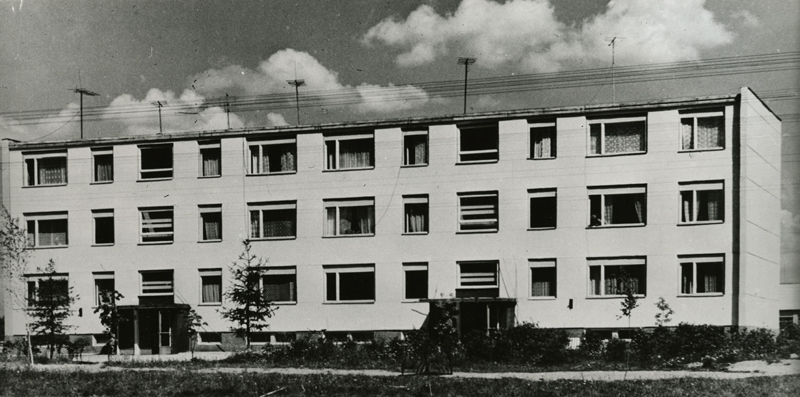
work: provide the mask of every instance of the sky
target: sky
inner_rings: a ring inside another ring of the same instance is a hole
[[[737,93],[741,86],[751,87],[783,121],[782,189],[783,281],[800,283],[800,64],[777,67],[741,67],[733,73],[707,72],[692,77],[611,83],[611,76],[585,85],[543,88],[519,79],[580,71],[610,71],[613,49],[614,68],[655,67],[668,63],[789,54],[800,51],[800,2],[780,0],[508,0],[442,0],[420,1],[357,0],[302,1],[158,0],[0,0],[0,137],[28,141],[73,139],[81,136],[78,87],[100,94],[84,97],[85,122],[82,132],[86,138],[178,132],[289,125],[345,121],[459,114],[464,102],[457,89],[464,80],[464,68],[456,62],[459,57],[477,58],[469,70],[470,82],[502,78],[517,89],[497,87],[468,96],[468,112],[653,100]],[[286,80],[302,79],[299,116],[295,108],[295,90]],[[161,128],[155,101],[162,102]]]

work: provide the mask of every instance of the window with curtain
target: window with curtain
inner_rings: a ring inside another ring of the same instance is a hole
[[[114,217],[114,209],[109,209],[107,210],[93,210],[92,214],[94,222],[94,245],[109,245],[114,244],[115,240]]]
[[[535,159],[548,159],[556,157],[556,128],[555,123],[530,124],[530,140],[531,144],[530,153],[530,158]]]
[[[428,263],[405,263],[403,266],[405,281],[404,299],[410,300],[413,299],[424,299],[428,297]]]
[[[375,299],[375,269],[374,265],[354,265],[350,266],[323,266],[325,277],[325,292],[326,302],[373,302]]]
[[[201,303],[206,304],[220,304],[222,301],[222,269],[200,269],[201,289]]]
[[[173,177],[173,159],[172,144],[167,144],[163,145],[140,146],[140,180],[155,179],[165,179]]]
[[[724,181],[705,181],[703,182],[684,182],[679,184],[681,206],[680,223],[683,224],[718,223],[724,221]]]
[[[201,177],[214,177],[221,176],[221,145],[219,141],[209,141],[207,142],[199,142],[200,163],[201,171]]]
[[[475,232],[498,231],[498,192],[471,192],[469,193],[458,193],[459,205],[459,232]]]
[[[286,138],[279,138],[267,140],[249,142],[249,174],[270,174],[293,173],[297,171],[297,150],[296,137],[290,137]]]
[[[25,166],[24,170],[25,174],[24,180],[26,186],[35,186],[60,185],[67,184],[67,151],[60,152],[34,153],[25,153],[23,156]]]
[[[25,214],[28,242],[30,246],[35,248],[42,247],[55,247],[68,245],[68,218],[66,212],[58,212],[56,213],[47,213]]]
[[[638,153],[646,151],[646,119],[643,117],[630,117],[626,118],[622,118],[603,120],[589,120],[589,155],[607,155],[627,153]]]
[[[544,229],[556,227],[557,211],[557,206],[556,189],[534,189],[528,191],[530,208],[530,222],[529,227],[532,229]]]
[[[531,274],[531,297],[556,297],[556,263],[555,259],[532,259],[528,261]]]
[[[360,133],[362,134],[340,135],[329,135],[324,137],[325,142],[326,170],[370,168],[374,167],[374,137],[372,133]]]
[[[590,205],[590,212],[589,227],[595,227],[621,225],[642,225],[646,224],[646,186],[615,186],[613,187],[591,187],[588,189]]]
[[[424,234],[428,233],[428,195],[410,195],[408,196],[403,196],[403,201],[405,216],[405,222],[404,233],[409,234]]]
[[[374,198],[358,198],[354,199],[341,199],[325,200],[324,204],[326,217],[324,230],[326,236],[352,236],[363,235],[365,236],[374,235],[375,231],[375,207]]]
[[[702,256],[685,256],[679,257],[680,269],[680,293],[683,295],[700,295],[704,294],[719,295],[724,293],[725,285],[724,255],[704,255]]]
[[[199,206],[200,219],[201,223],[201,241],[217,241],[222,240],[222,210],[221,205],[217,204],[213,205],[203,205]]]
[[[487,125],[469,125],[459,126],[459,162],[465,163],[472,162],[494,162],[499,160],[499,128],[496,123]]]
[[[404,161],[403,165],[407,166],[426,165],[428,162],[428,130],[422,130],[420,131],[403,131],[404,147]]]
[[[261,289],[265,299],[271,302],[284,303],[297,302],[297,279],[295,267],[270,267],[263,271],[261,278]]]
[[[590,296],[624,296],[628,290],[637,295],[646,295],[646,259],[643,257],[633,257],[631,258],[595,258],[589,259]]]
[[[93,171],[93,182],[97,183],[112,182],[113,180],[113,148],[103,148],[101,149],[92,149]]]
[[[297,212],[297,206],[296,201],[282,201],[276,202],[251,203],[247,205],[250,215],[250,238],[257,239],[270,239],[291,238],[296,236]]]
[[[172,242],[174,238],[173,215],[173,209],[170,207],[163,207],[159,208],[140,208],[140,243],[163,243]]]
[[[720,149],[724,148],[725,142],[725,120],[723,111],[713,111],[715,112],[693,113],[681,113],[681,150],[699,150]]]

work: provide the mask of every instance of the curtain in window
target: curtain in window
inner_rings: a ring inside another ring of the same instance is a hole
[[[39,246],[50,246],[67,245],[67,220],[39,220]]]
[[[426,232],[426,212],[422,205],[407,205],[407,213],[408,231],[409,233],[422,232]]]
[[[342,207],[339,209],[340,213],[340,234],[373,234],[373,227],[374,211],[373,207]]]
[[[207,151],[204,155],[203,160],[203,176],[220,176],[220,168],[219,166],[220,162],[219,156],[215,153],[211,153],[211,151]]]
[[[547,280],[532,280],[532,296],[553,296],[553,293],[551,291],[551,282]]]
[[[340,150],[339,155],[339,164],[340,168],[350,168],[371,167],[371,152],[370,148],[373,140],[360,139],[358,140],[344,140],[340,141],[339,146]]]
[[[721,213],[720,198],[721,196],[719,191],[706,191],[707,197],[707,206],[708,220],[721,220]]]
[[[534,158],[546,158],[553,157],[552,152],[552,139],[553,131],[549,127],[544,129],[538,129],[535,134]]]
[[[294,276],[282,275],[284,276],[265,276],[263,279],[263,292],[265,299],[271,302],[292,302],[296,300],[295,295],[295,283]]]
[[[601,142],[600,144],[601,136],[601,124],[591,124],[590,127],[590,154],[601,154]]]
[[[690,150],[694,148],[694,144],[693,140],[694,134],[694,118],[681,119],[681,126],[682,148],[684,150]]]
[[[639,223],[643,223],[643,199],[644,198],[639,195],[635,195],[637,196],[634,196],[634,207],[638,220]]]
[[[113,180],[113,161],[111,155],[105,155],[101,156],[95,156],[95,175],[96,181],[109,181]]]
[[[722,147],[723,145],[724,134],[722,133],[723,117],[705,117],[697,119],[697,148],[711,148]]]
[[[605,124],[605,153],[619,153],[644,151],[644,122],[626,122],[624,123],[611,123]]]
[[[221,276],[203,276],[202,295],[202,301],[205,303],[221,302]]]
[[[717,287],[717,275],[713,273],[708,273],[702,276],[702,280],[705,288],[705,292],[718,292]]]
[[[590,272],[590,279],[591,295],[600,295],[601,293],[600,278],[600,274],[601,268],[598,266],[592,266],[589,268]]]
[[[613,206],[614,201],[614,197],[610,195],[605,195],[605,211],[603,220],[605,225],[613,224],[614,204]]]
[[[250,146],[250,174],[254,174],[263,172],[261,168],[259,160],[260,160],[259,154],[259,150],[260,146]],[[269,163],[264,163],[267,164]]]
[[[259,211],[250,211],[250,238],[257,238],[262,237],[260,231],[259,215]]]
[[[204,225],[204,234],[205,240],[217,240],[221,239],[221,222],[219,214],[212,214],[207,214],[203,217]]]
[[[681,292],[684,294],[689,294],[693,293],[693,263],[681,263]]]
[[[285,150],[280,157],[280,163],[281,171],[291,171],[295,170],[294,157],[294,153],[290,150]]]
[[[264,211],[264,237],[286,237],[294,235],[294,210],[272,210],[268,211]]]
[[[682,210],[682,222],[690,222],[694,220],[693,213],[693,198],[691,190],[686,192],[681,192]]]
[[[326,209],[326,223],[325,225],[326,235],[332,236],[337,234],[336,227],[336,207],[330,207]]]
[[[417,140],[414,144],[414,164],[425,164],[427,161],[427,147],[426,140],[424,137]]]
[[[38,159],[39,184],[62,184],[67,182],[66,177],[66,158],[60,157],[53,158],[42,158]]]

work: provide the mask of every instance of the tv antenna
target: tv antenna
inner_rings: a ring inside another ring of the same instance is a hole
[[[469,65],[476,63],[476,58],[460,57],[459,56],[458,61],[458,65],[464,65],[465,72],[464,85],[464,108],[463,113],[466,114],[467,106],[467,84]]]
[[[304,79],[296,79],[292,80],[287,80],[287,83],[295,87],[296,97],[297,119],[298,126],[300,123],[300,119],[299,96],[299,87],[305,85],[305,83]]]
[[[93,96],[99,96],[100,94],[93,92],[83,88],[76,87],[73,92],[80,94],[80,139],[83,139],[84,136],[83,131],[83,99],[84,95]]]
[[[615,47],[618,39],[622,41],[623,37],[615,36],[613,37],[606,37],[606,40],[610,40],[609,46],[612,48],[612,61],[611,66],[612,88],[612,102],[616,102],[615,99],[615,76],[614,72],[615,60]]]
[[[167,104],[167,102],[165,101],[154,101],[150,103],[158,108],[159,120],[159,134],[163,134],[161,108]]]

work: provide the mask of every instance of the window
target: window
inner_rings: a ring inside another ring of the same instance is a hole
[[[724,148],[725,140],[725,122],[722,110],[716,112],[694,113],[681,113],[681,150],[696,150],[719,149]]]
[[[140,180],[157,179],[168,179],[173,177],[173,161],[172,144],[167,145],[145,146],[140,146]]]
[[[531,273],[531,292],[530,296],[535,298],[544,297],[556,297],[556,288],[557,284],[556,279],[556,263],[555,259],[532,259],[528,261]]]
[[[606,187],[588,188],[589,195],[590,213],[589,226],[593,227],[623,225],[642,225],[646,224],[646,186],[621,186],[619,187]]]
[[[603,258],[589,259],[589,268],[590,296],[624,296],[628,289],[636,295],[644,295],[646,292],[646,261],[644,257],[636,257],[632,258]]]
[[[67,152],[49,152],[47,153],[33,153],[23,154],[25,166],[25,186],[33,186],[62,185],[67,184]]]
[[[261,277],[261,292],[263,290],[264,298],[270,302],[292,303],[297,301],[297,280],[295,267],[273,267],[265,269]]]
[[[374,167],[374,138],[372,133],[361,133],[363,134],[341,135],[324,136],[325,143],[326,169],[327,170],[370,168]]]
[[[141,280],[141,291],[142,295],[169,295],[173,294],[173,270],[167,270],[165,271],[144,271],[140,272]]]
[[[93,210],[92,214],[94,222],[94,245],[113,245],[115,242],[114,209],[106,209],[104,210]]]
[[[27,302],[29,306],[35,305],[40,293],[46,291],[49,298],[56,298],[61,297],[65,298],[69,296],[69,285],[67,273],[44,274],[27,275]]]
[[[93,272],[94,282],[94,293],[95,297],[94,302],[95,307],[107,303],[111,303],[115,289],[115,281],[113,272]]]
[[[250,152],[249,167],[249,174],[268,174],[291,173],[296,172],[296,164],[297,152],[296,137],[281,139],[273,139],[265,141],[256,141],[248,143]]]
[[[55,213],[25,214],[28,240],[30,246],[38,248],[47,247],[68,246],[68,220],[66,212],[59,212]]]
[[[530,157],[533,159],[548,159],[556,157],[556,128],[555,123],[539,123],[530,125],[530,141],[531,145],[530,152]]]
[[[473,232],[498,231],[498,192],[473,192],[471,193],[458,193],[459,207],[459,232]]]
[[[219,332],[199,332],[199,343],[212,344],[221,344],[222,340],[222,334]]]
[[[352,266],[323,266],[326,281],[325,286],[325,298],[326,302],[370,302],[375,300],[375,270],[374,265],[356,265]]]
[[[409,234],[427,234],[429,230],[428,227],[428,195],[409,195],[403,197],[404,212],[405,218],[404,233]]]
[[[98,183],[112,182],[114,178],[113,171],[113,148],[92,148],[93,174],[93,182]]]
[[[530,206],[530,229],[547,229],[556,227],[557,211],[556,189],[537,189],[528,191]]]
[[[722,222],[724,219],[724,207],[723,203],[724,195],[724,181],[715,181],[713,182],[687,182],[679,184],[681,205],[680,223],[685,224],[711,223]]]
[[[499,297],[499,292],[498,261],[475,261],[471,262],[458,262],[459,270],[458,286],[456,293],[456,298],[477,297]]]
[[[590,155],[608,155],[624,153],[640,153],[645,151],[646,133],[646,119],[643,117],[631,117],[627,118],[619,118],[604,120],[589,120],[590,135],[589,138]]]
[[[221,176],[221,146],[220,141],[207,141],[205,142],[199,142],[200,164],[200,173],[201,177],[216,177]]]
[[[428,130],[423,130],[421,131],[403,131],[404,147],[404,161],[403,165],[408,166],[426,165],[428,162]]]
[[[213,205],[201,205],[198,207],[200,216],[201,230],[201,236],[200,234],[201,241],[218,241],[222,240],[222,208],[220,204]]]
[[[324,204],[326,215],[326,220],[324,230],[325,236],[343,236],[374,235],[375,231],[375,206],[373,198],[360,198],[356,199],[325,200]]]
[[[472,162],[495,162],[499,160],[499,132],[497,123],[492,125],[464,126],[459,126],[459,162],[465,163]]]
[[[170,207],[165,207],[161,208],[140,208],[140,233],[141,243],[168,243],[172,242],[174,238],[173,217],[173,209]]]
[[[427,263],[408,263],[403,265],[405,280],[404,300],[426,299],[428,296],[428,267]]]
[[[201,269],[199,272],[201,283],[201,304],[220,304],[222,301],[222,269]]]
[[[691,256],[679,257],[680,269],[680,295],[701,295],[705,294],[714,295],[720,295],[724,293],[725,282],[724,261],[724,255],[706,255],[702,256]]]
[[[269,239],[290,238],[296,236],[296,201],[286,201],[282,202],[254,203],[248,204],[250,214],[250,237],[254,239]]]

